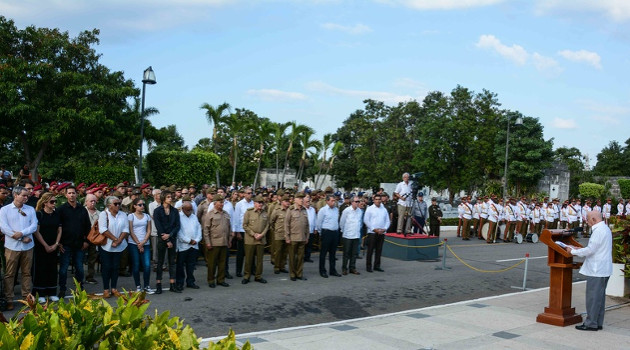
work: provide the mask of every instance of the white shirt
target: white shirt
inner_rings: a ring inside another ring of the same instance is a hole
[[[314,232],[316,228],[317,215],[315,210],[316,209],[311,206],[307,208],[305,207],[307,213],[309,226],[309,234]]]
[[[488,215],[487,219],[492,222],[498,222],[500,217],[500,210],[498,204],[493,203],[489,203],[488,208]]]
[[[128,214],[128,220],[133,226],[133,232],[136,237],[139,241],[143,241],[146,236],[146,228],[149,223],[151,219],[149,215],[143,213],[143,219],[138,219],[133,212],[132,214]],[[137,245],[133,239],[130,234],[127,240],[129,244]],[[145,245],[150,245],[150,241],[149,243],[148,239]]]
[[[412,203],[412,192],[411,187],[412,181],[411,181],[407,184],[403,181],[397,185],[395,190],[394,192],[403,197],[405,197],[405,199],[401,199],[403,198],[398,199],[397,204],[403,206],[407,207],[411,207]]]
[[[33,233],[37,231],[38,222],[34,208],[25,204],[22,206],[21,211],[27,215],[23,216],[13,202],[0,208],[0,228],[5,237],[5,248],[14,251],[26,251],[32,249],[34,246],[34,240]],[[29,237],[32,241],[28,243],[11,238],[17,232],[22,232],[23,237]]]
[[[353,209],[351,205],[342,212],[340,223],[340,228],[342,232],[342,237],[348,239],[356,239],[360,238],[361,234],[360,230],[362,225],[361,216],[362,218],[362,212],[360,208]]]
[[[605,218],[610,218],[611,211],[612,207],[611,204],[606,203],[606,204],[603,205],[603,214]]]
[[[388,212],[382,204],[378,207],[374,204],[367,208],[364,217],[364,222],[366,225],[369,233],[374,233],[374,229],[380,229],[387,230],[390,225],[390,221]]]
[[[187,250],[191,248],[198,249],[198,244],[202,238],[202,231],[201,226],[196,215],[192,214],[189,216],[182,212],[180,212],[180,229],[177,236],[177,240],[176,251],[178,252]],[[196,240],[197,244],[192,245],[188,243],[192,240]]]
[[[159,206],[161,206],[161,203],[157,203],[156,201],[149,203],[149,214],[153,219],[153,214],[155,209]],[[157,237],[157,230],[156,225],[152,225],[151,228],[151,236],[156,237]]]
[[[622,216],[624,212],[624,205],[622,203],[618,203],[617,208],[617,216]]]
[[[603,221],[602,221],[592,226],[592,234],[589,240],[587,247],[572,250],[571,253],[574,255],[586,258],[582,266],[579,271],[582,275],[593,277],[609,277],[612,273],[612,234],[610,230]]]
[[[112,216],[108,208],[99,214],[99,231],[102,235],[106,231],[108,231],[118,239],[123,233],[129,233],[129,225],[127,217],[127,214],[120,210],[116,216]],[[128,241],[124,240],[116,247],[112,247],[113,241],[107,237],[105,245],[101,246],[102,249],[109,252],[121,252],[126,249]],[[107,224],[109,219],[109,225]]]
[[[183,204],[183,200],[181,199],[179,201],[178,200],[174,206],[175,208],[176,209],[180,210]],[[197,205],[194,201],[191,201],[191,203],[193,210],[193,214],[195,214],[196,216],[198,206]]]
[[[248,201],[244,198],[237,203],[235,208],[233,218],[231,215],[232,232],[245,232],[243,225],[243,221],[245,213],[248,209],[254,207],[254,203],[253,200]]]

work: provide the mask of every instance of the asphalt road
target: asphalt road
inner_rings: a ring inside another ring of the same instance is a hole
[[[291,281],[286,274],[275,275],[268,256],[265,257],[263,277],[268,280],[267,284],[252,282],[243,286],[239,278],[227,280],[232,286],[211,289],[207,286],[205,262],[199,261],[195,276],[201,289],[187,289],[181,294],[169,292],[167,282],[164,294],[147,296],[151,302],[149,313],[156,309],[160,312],[169,310],[173,316],[179,316],[187,324],[191,325],[199,337],[211,337],[224,335],[231,327],[237,334],[242,333],[320,323],[375,315],[519,291],[511,286],[523,286],[524,263],[507,271],[493,273],[476,271],[466,266],[447,251],[446,265],[451,270],[437,270],[442,261],[405,261],[383,258],[382,267],[386,272],[365,272],[365,260],[356,260],[361,275],[321,278],[318,269],[318,253],[313,254],[314,263],[305,263],[305,276],[307,281]],[[502,270],[514,265],[518,260],[498,262],[497,260],[520,259],[529,253],[527,288],[540,288],[549,286],[549,270],[546,263],[547,247],[541,243],[524,243],[520,245],[512,243],[487,244],[480,240],[463,241],[458,238],[451,238],[448,243],[452,250],[463,260],[474,268],[491,271]],[[120,277],[119,288],[133,289],[133,279],[130,277]],[[86,285],[87,292],[102,292],[100,279],[98,285]],[[340,272],[341,253],[337,252],[337,268]],[[230,259],[230,270],[234,273],[235,258]],[[574,279],[578,281],[579,275],[574,272]]]

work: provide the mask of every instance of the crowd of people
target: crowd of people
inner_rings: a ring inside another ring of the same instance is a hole
[[[4,263],[4,295],[8,302],[8,309],[12,309],[16,285],[20,285],[22,298],[32,293],[43,303],[65,297],[68,292],[68,272],[71,265],[79,285],[102,283],[102,298],[120,295],[119,276],[132,277],[135,289],[151,294],[166,291],[180,294],[185,288],[198,289],[195,271],[200,256],[205,260],[207,268],[205,279],[210,288],[229,287],[230,265],[242,284],[251,282],[268,283],[263,276],[263,254],[270,253],[274,275],[287,273],[291,281],[307,280],[303,272],[304,263],[313,263],[311,252],[319,250],[319,275],[324,278],[360,273],[356,260],[365,258],[365,272],[384,271],[381,265],[381,255],[385,233],[394,231],[398,222],[396,204],[381,188],[369,197],[363,192],[342,194],[329,187],[323,190],[288,188],[253,188],[234,185],[227,188],[203,185],[198,193],[196,185],[154,187],[147,183],[134,186],[124,182],[115,186],[67,182],[38,185],[27,178],[10,187],[0,183],[0,222]],[[105,238],[103,242],[89,241],[88,236],[94,229]],[[422,226],[427,221],[426,206],[416,214],[423,215]],[[394,193],[395,198],[406,203],[405,193]],[[97,281],[97,265],[101,268],[101,279]],[[168,270],[168,287],[163,279]]]

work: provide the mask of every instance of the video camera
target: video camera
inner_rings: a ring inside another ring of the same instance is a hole
[[[412,198],[416,198],[419,191],[424,186],[421,182],[421,177],[422,179],[423,172],[417,172],[409,175],[409,177],[412,182],[411,185],[412,194]]]

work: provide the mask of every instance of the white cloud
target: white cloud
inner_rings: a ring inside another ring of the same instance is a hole
[[[560,73],[562,70],[557,61],[550,57],[544,56],[536,52],[534,52],[532,56],[532,60],[535,67],[540,71],[545,71],[553,73]]]
[[[301,100],[305,100],[307,95],[297,92],[291,92],[283,91],[275,89],[251,89],[247,91],[247,94],[258,97],[264,100],[269,101],[280,101]]]
[[[537,0],[536,7],[539,13],[556,13],[563,14],[573,12],[583,13],[589,16],[596,14],[600,14],[617,22],[622,22],[630,20],[630,1],[626,0]]]
[[[521,46],[515,44],[511,46],[503,45],[500,40],[493,35],[481,35],[476,45],[477,47],[481,48],[494,50],[496,52],[500,55],[518,65],[524,65],[527,61],[529,56],[526,50]]]
[[[328,30],[339,31],[355,35],[368,33],[373,30],[368,26],[360,23],[353,26],[349,26],[328,22],[330,23],[325,23],[321,25],[321,27]]]
[[[591,100],[578,100],[577,103],[582,106],[583,109],[593,112],[590,118],[595,121],[601,124],[610,125],[608,126],[620,125],[630,119],[630,106],[615,105],[607,103],[605,104]]]
[[[377,2],[395,5],[399,5],[419,10],[446,10],[461,9],[494,5],[505,1],[503,0],[376,0]]]
[[[389,103],[394,103],[405,102],[418,99],[422,96],[401,95],[390,92],[344,89],[336,87],[320,81],[315,81],[307,84],[307,88],[313,91],[326,93],[331,95],[344,96],[363,99],[372,99]]]
[[[584,50],[575,51],[567,50],[563,50],[558,52],[558,54],[568,60],[579,63],[583,62],[588,64],[598,69],[602,69],[601,61],[601,57],[595,52]]]
[[[552,123],[552,126],[556,128],[563,129],[576,129],[577,125],[573,119],[569,119],[555,118]]]

